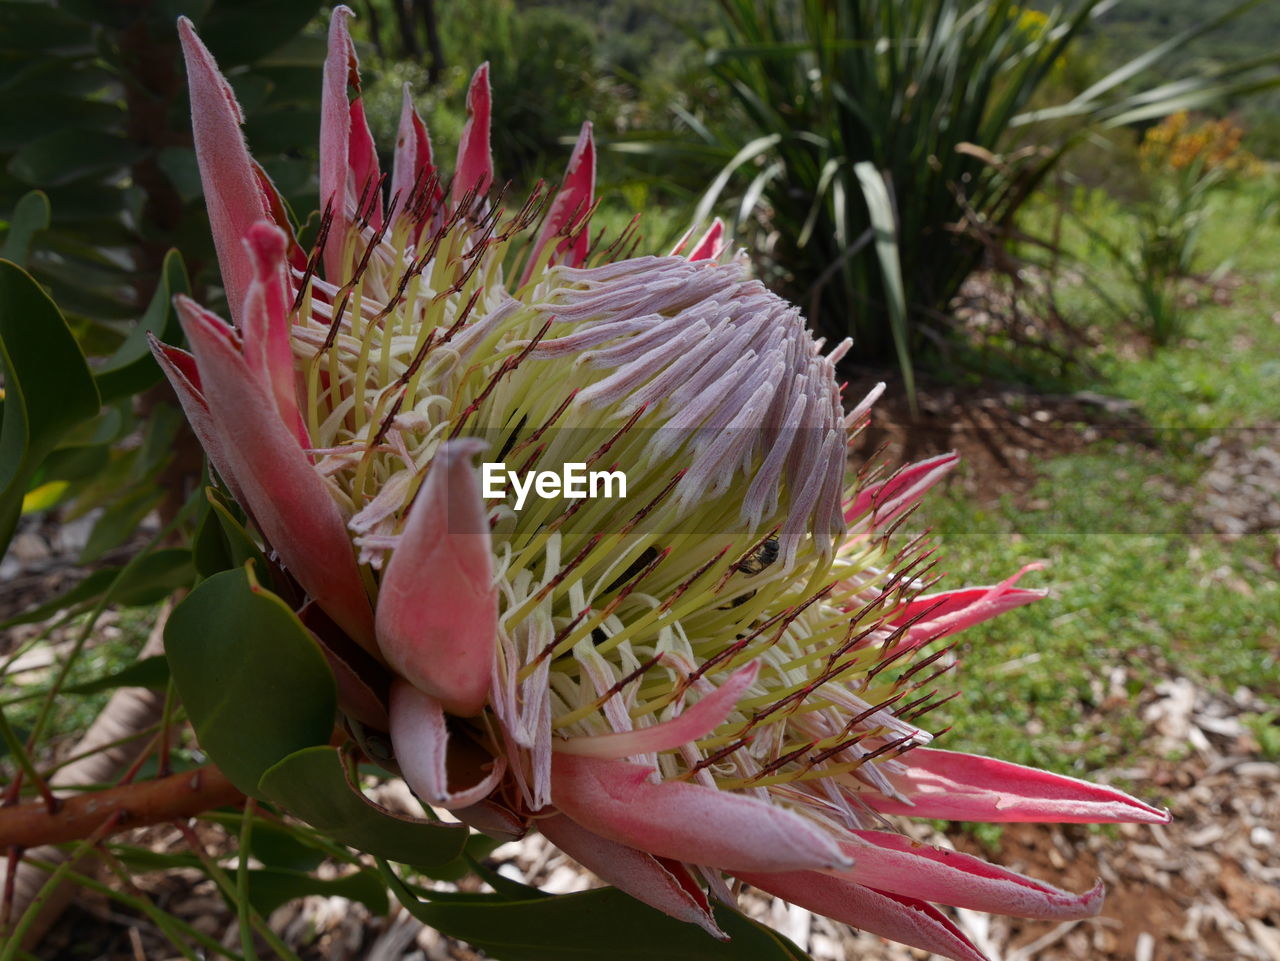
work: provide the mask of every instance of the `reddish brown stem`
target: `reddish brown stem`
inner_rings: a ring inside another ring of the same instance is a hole
[[[193,816],[215,808],[244,801],[244,795],[213,765],[152,780],[128,784],[100,791],[86,792],[64,800],[57,811],[51,814],[42,800],[0,809],[0,849],[12,846],[27,848],[61,843],[89,837],[109,819],[115,817],[111,832]]]

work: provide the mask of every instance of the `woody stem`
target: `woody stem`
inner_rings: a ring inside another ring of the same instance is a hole
[[[0,809],[0,850],[13,846],[25,849],[80,839],[90,836],[110,818],[115,817],[111,832],[193,816],[212,809],[241,802],[245,797],[213,764],[196,769],[151,780],[127,784],[100,791],[86,792],[60,801],[52,812],[42,799]]]

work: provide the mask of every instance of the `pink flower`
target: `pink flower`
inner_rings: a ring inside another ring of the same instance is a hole
[[[488,67],[476,71],[453,179],[443,177],[406,91],[391,174],[382,174],[364,114],[346,7],[332,15],[320,138],[321,240],[309,255],[298,246],[273,187],[246,150],[234,95],[187,21],[182,21],[197,151],[233,326],[186,299],[178,304],[192,352],[152,344],[215,468],[309,600],[372,655],[388,701],[361,718],[385,716],[398,767],[419,797],[490,833],[518,835],[532,825],[597,874],[643,901],[719,936],[710,899],[732,900],[727,875],[834,918],[955,959],[981,955],[932,903],[1039,918],[1079,918],[1099,910],[1101,886],[1078,895],[950,850],[917,845],[895,831],[885,815],[967,820],[1163,822],[1166,814],[1118,791],[992,759],[936,749],[917,720],[940,702],[932,682],[952,664],[938,639],[1043,595],[1013,584],[929,594],[921,549],[889,550],[892,528],[956,460],[945,454],[864,489],[844,490],[846,448],[878,390],[845,415],[834,369],[847,344],[824,356],[798,314],[725,257],[722,225],[665,257],[627,257],[628,233],[606,248],[586,230],[594,199],[594,146],[585,126],[558,192],[508,211],[490,192]],[[512,496],[486,496],[474,461],[482,455],[527,470],[583,463],[625,473],[626,499],[541,498],[518,509]]]

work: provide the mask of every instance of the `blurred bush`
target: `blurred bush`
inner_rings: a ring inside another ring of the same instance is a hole
[[[693,215],[702,219],[719,209],[731,214],[769,281],[808,308],[811,322],[835,336],[854,335],[862,359],[897,359],[910,385],[913,359],[937,360],[949,328],[949,306],[964,281],[985,259],[998,263],[1020,207],[1071,147],[1097,130],[1123,126],[1275,84],[1274,55],[1226,65],[1141,90],[1132,79],[1176,54],[1196,37],[1258,4],[1251,0],[1163,42],[1071,95],[1080,79],[1072,74],[1097,14],[1111,5],[1099,0],[1071,0],[1040,13],[1003,0],[719,0],[724,16],[719,38],[704,39],[707,62],[730,100],[724,115],[687,118],[698,144],[655,138],[623,148],[665,158],[675,177],[712,182]],[[1054,90],[1064,98],[1045,104]]]
[[[451,156],[466,116],[460,110],[469,76],[482,62],[489,62],[492,93],[492,146],[496,173],[523,191],[540,177],[558,179],[561,171],[546,168],[563,163],[565,140],[572,142],[584,120],[592,120],[610,130],[627,97],[625,91],[605,77],[598,52],[600,40],[591,21],[561,8],[537,7],[517,11],[513,0],[476,0],[463,4],[425,4],[418,0],[381,0],[357,5],[356,37],[364,42],[368,70],[367,109],[375,141],[393,144],[401,106],[402,88],[406,81],[430,131],[435,152]]]
[[[173,343],[181,340],[170,302],[175,293],[192,292],[217,304],[219,283],[191,140],[189,112],[176,28],[178,15],[192,15],[231,81],[246,113],[246,130],[268,177],[304,211],[315,206],[314,160],[296,146],[317,143],[323,34],[302,35],[320,7],[319,0],[114,3],[107,0],[64,0],[58,3],[3,0],[0,9],[0,212],[1,255],[15,263],[0,297],[0,352],[6,387],[0,459],[0,547],[6,542],[19,513],[61,508],[64,522],[93,511],[97,519],[81,558],[87,564],[136,539],[142,520],[157,511],[162,525],[174,519],[198,483],[202,461],[146,343],[148,332]]]
[[[180,246],[197,274],[213,256],[194,159],[176,26],[179,14],[191,15],[233,83],[246,115],[246,130],[265,169],[287,197],[310,201],[312,159],[298,155],[296,145],[316,143],[323,39],[298,35],[320,9],[319,0],[116,3],[102,0],[51,2],[0,1],[0,94],[6,105],[0,124],[0,211],[12,210],[21,195],[37,187],[50,197],[52,223],[34,245],[30,266],[34,275],[50,288],[61,308],[76,320],[96,326],[89,341],[95,350],[118,343],[124,329],[117,323],[136,318],[158,283],[167,250]],[[199,285],[217,282],[211,274],[197,279]]]
[[[1202,249],[1201,239],[1214,193],[1240,180],[1259,177],[1265,168],[1261,161],[1242,146],[1246,131],[1231,118],[1193,120],[1188,111],[1178,111],[1146,130],[1138,149],[1141,191],[1129,199],[1119,215],[1096,223],[1081,217],[1078,222],[1093,241],[1102,247],[1126,279],[1131,302],[1109,300],[1123,314],[1136,314],[1141,329],[1153,346],[1164,346],[1180,334],[1188,293],[1184,281],[1195,278]],[[1207,273],[1213,277],[1230,262],[1221,256]],[[1121,232],[1105,229],[1106,223],[1119,224]]]

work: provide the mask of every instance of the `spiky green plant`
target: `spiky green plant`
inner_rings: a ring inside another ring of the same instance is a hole
[[[1098,128],[1122,125],[1275,84],[1274,56],[1223,66],[1147,89],[1135,90],[1132,79],[1184,49],[1196,37],[1259,4],[1249,0],[1147,51],[1057,106],[1040,107],[1051,79],[1093,33],[1094,20],[1114,3],[1107,0],[1066,0],[1040,15],[1007,0],[723,0],[724,42],[706,41],[708,63],[730,93],[735,113],[714,127],[688,118],[708,146],[684,151],[685,160],[713,161],[721,169],[697,207],[695,219],[732,203],[740,236],[753,236],[762,267],[774,284],[807,308],[812,322],[832,333],[854,335],[862,357],[898,358],[910,387],[913,358],[941,324],[962,282],[1001,241],[1027,197],[1073,143]],[[671,152],[670,143],[651,148]]]

